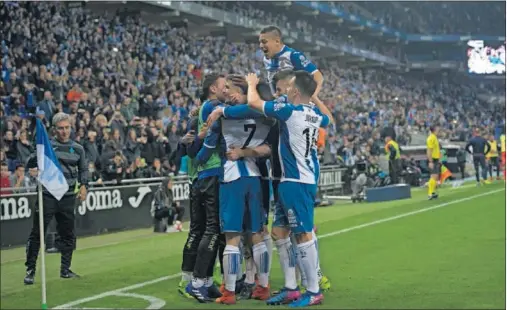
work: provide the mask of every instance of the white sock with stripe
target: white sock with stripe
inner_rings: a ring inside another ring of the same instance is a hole
[[[300,259],[303,271],[306,276],[307,282],[307,290],[313,293],[319,293],[319,281],[317,273],[317,269],[318,255],[314,239],[310,241],[298,244],[298,258]]]
[[[319,283],[322,278],[323,274],[320,265],[320,260],[318,255],[317,260],[317,272]],[[319,250],[317,236],[314,229],[313,231],[312,229],[312,234],[314,242],[315,242],[315,246],[317,250],[317,254]]]
[[[265,242],[261,242],[253,246],[253,256],[257,271],[258,278],[259,282],[259,285],[263,287],[267,287],[269,282],[269,257]]]
[[[239,272],[240,262],[240,255],[239,248],[235,246],[230,245],[226,245],[224,252],[223,260],[224,268],[224,275],[225,289],[231,292],[235,292],[235,289],[237,274]]]
[[[296,256],[295,249],[290,240],[290,238],[275,240],[275,245],[278,251],[280,264],[284,275],[285,283],[285,287],[289,289],[295,289],[297,286],[295,270],[296,268]]]

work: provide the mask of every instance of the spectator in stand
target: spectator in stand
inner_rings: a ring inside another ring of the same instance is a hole
[[[28,188],[32,187],[36,187],[38,184],[38,169],[36,168],[29,168],[27,173],[24,179],[25,181],[24,187]]]
[[[19,134],[19,138],[16,144],[17,156],[21,164],[26,164],[29,157],[34,151],[33,144],[29,141],[27,132],[24,128]]]
[[[129,179],[133,179],[144,178],[149,177],[145,160],[142,158],[138,156],[131,164],[129,168],[128,167],[126,171],[128,180]]]
[[[159,178],[167,175],[168,173],[162,166],[159,158],[155,158],[153,162],[153,164],[151,168],[150,166],[149,173],[149,177],[155,178]]]
[[[0,165],[0,195],[4,196],[12,194],[12,191],[7,188],[11,188],[10,171],[9,172],[8,166],[6,162],[1,162]]]
[[[24,188],[25,184],[25,165],[17,162],[14,174],[10,176],[10,187],[14,188],[16,192],[19,192]]]
[[[89,180],[92,182],[95,182],[99,184],[102,184],[102,178],[94,163],[90,161],[88,167],[89,176]]]
[[[140,156],[141,151],[140,148],[139,138],[137,138],[136,130],[134,128],[130,128],[132,129],[129,129],[127,138],[123,149],[123,153],[127,159],[129,163],[130,163],[134,162],[136,157]]]

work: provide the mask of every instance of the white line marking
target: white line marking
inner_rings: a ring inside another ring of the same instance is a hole
[[[113,295],[115,296],[126,297],[134,298],[143,299],[149,302],[151,304],[145,309],[161,309],[167,303],[163,300],[152,296],[138,294],[132,293],[117,293]]]
[[[329,233],[318,236],[319,239],[333,236],[341,234],[363,228],[376,225],[382,223],[387,222],[417,214],[433,210],[444,207],[450,205],[467,201],[484,196],[506,190],[504,189],[499,189],[476,195],[448,202],[430,207],[410,212],[405,213],[395,216],[382,219],[352,227]]]
[[[54,309],[64,309],[71,308],[77,305],[89,302],[109,296],[113,296],[119,293],[123,293],[128,291],[133,290],[164,281],[174,279],[180,277],[182,273],[177,273],[179,274],[175,274],[158,278],[156,279],[144,282],[129,286],[119,289],[106,292],[96,295],[81,299],[53,308]]]
[[[459,203],[475,199],[481,197],[493,194],[498,192],[505,191],[505,188],[495,190],[452,201],[426,208],[398,215],[352,227],[321,235],[318,236],[319,239],[325,238],[345,233],[367,227],[414,215],[433,210]],[[119,289],[106,292],[85,298],[79,299],[74,301],[54,308],[55,309],[62,309],[74,307],[74,306],[106,297],[136,289],[160,282],[177,278],[181,276],[181,272],[167,276],[129,286]]]

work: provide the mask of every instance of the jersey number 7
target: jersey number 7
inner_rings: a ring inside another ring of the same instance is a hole
[[[253,137],[255,133],[256,129],[256,124],[245,124],[244,127],[244,131],[247,132],[250,130],[251,130],[247,139],[242,147],[242,149],[243,149],[247,148]]]

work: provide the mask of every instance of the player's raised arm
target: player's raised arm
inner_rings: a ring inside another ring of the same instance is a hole
[[[313,77],[313,78],[317,85],[316,89],[312,97],[312,101],[318,99],[318,94],[320,93],[323,83],[324,78],[322,72],[318,69],[316,65],[312,63],[309,59],[307,59],[303,53],[299,52],[293,52],[291,55],[291,61],[294,67],[294,70],[302,70],[310,73]]]
[[[317,97],[314,94],[314,97],[312,99],[315,104],[317,107],[321,112],[323,114],[328,118],[327,122],[323,121],[322,123],[322,127],[325,127],[330,123],[334,124],[334,119],[333,115],[326,105]]]
[[[259,82],[259,79],[255,73],[251,73],[246,76],[246,80],[248,84],[248,91],[247,96],[248,106],[257,111],[262,112],[263,112],[263,108],[264,102],[261,98],[258,92],[256,87]]]

